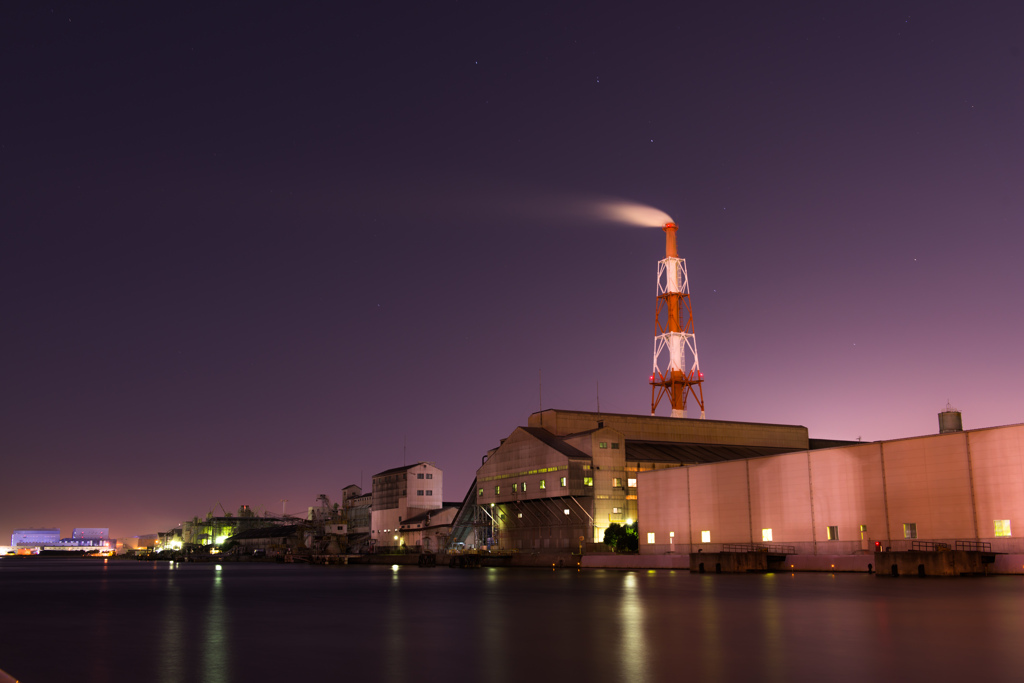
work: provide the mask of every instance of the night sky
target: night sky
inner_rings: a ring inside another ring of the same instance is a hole
[[[114,537],[156,532],[222,505],[296,511],[404,461],[431,460],[445,471],[445,499],[461,501],[485,452],[538,409],[541,368],[544,408],[597,409],[610,412],[649,413],[656,263],[664,254],[663,232],[603,221],[587,208],[618,197],[663,209],[679,223],[680,254],[687,259],[708,419],[805,424],[813,437],[874,440],[933,433],[948,399],[972,428],[1024,422],[1024,267],[1024,5],[1017,3],[646,3],[216,3],[211,7],[148,2],[113,8],[7,2],[0,11],[0,540],[21,526],[109,526]]]

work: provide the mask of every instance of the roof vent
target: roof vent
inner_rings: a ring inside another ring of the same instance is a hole
[[[950,402],[947,401],[946,410],[938,414],[940,434],[959,432],[963,431],[961,412],[953,408]]]

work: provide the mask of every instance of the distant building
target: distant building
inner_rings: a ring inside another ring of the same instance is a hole
[[[452,529],[453,522],[461,505],[457,503],[443,503],[441,508],[426,511],[402,520],[399,527],[400,545],[416,548],[429,552],[440,552],[446,548]]]
[[[11,545],[16,547],[19,545],[31,545],[36,546],[48,544],[57,544],[60,540],[60,532],[59,528],[30,528],[28,529],[15,529],[12,535]]]
[[[440,509],[442,505],[442,471],[431,463],[421,462],[415,464],[388,470],[376,474],[372,477],[371,542],[376,548],[402,546],[401,527],[402,521],[427,511]]]
[[[71,540],[109,540],[109,528],[74,528]]]

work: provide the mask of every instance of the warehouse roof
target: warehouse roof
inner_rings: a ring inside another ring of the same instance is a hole
[[[568,457],[573,458],[592,459],[589,455],[562,440],[563,439],[542,428],[526,427],[519,427],[519,428],[553,449]]]
[[[750,446],[647,441],[633,441],[627,440],[625,444],[625,456],[627,461],[640,462],[653,462],[687,464],[694,464],[727,461],[791,452],[795,449],[784,447]]]

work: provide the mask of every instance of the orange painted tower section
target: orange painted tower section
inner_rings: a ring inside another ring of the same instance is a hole
[[[659,262],[656,313],[656,327],[653,370],[650,380],[652,388],[652,416],[664,396],[669,398],[672,417],[687,417],[687,403],[691,400],[699,407],[701,420],[705,417],[703,393],[702,389],[703,375],[699,369],[685,260],[679,257],[676,234],[679,226],[669,221],[663,228],[666,236],[666,257]]]

